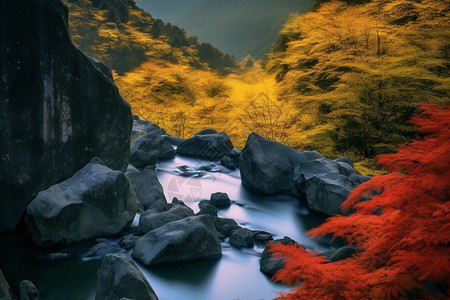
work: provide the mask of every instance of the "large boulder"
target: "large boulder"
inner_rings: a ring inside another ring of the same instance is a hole
[[[40,299],[41,294],[40,293],[40,292],[32,282],[28,280],[24,280],[19,283],[19,299],[22,300],[35,300]]]
[[[157,130],[161,130],[161,128],[157,125],[148,121],[142,120],[139,116],[135,115],[132,116],[133,120],[133,124],[131,133],[131,137],[132,139],[137,137],[141,135],[144,135]],[[165,133],[164,129],[163,132]]]
[[[307,204],[311,210],[327,216],[345,213],[340,210],[341,204],[346,200],[351,190],[363,182],[367,181],[370,177],[358,175],[349,162],[335,161],[325,158],[319,158],[311,161],[302,161],[297,165],[295,183],[298,190],[306,196]]]
[[[140,218],[138,227],[141,233],[146,233],[152,230],[162,226],[168,223],[186,218],[194,215],[193,210],[185,205],[175,205],[167,211],[161,212],[147,211],[142,214]]]
[[[72,44],[68,30],[68,9],[61,0],[31,0],[27,1],[1,0],[0,5],[1,30],[0,35],[0,129],[0,231],[12,230],[16,227],[28,204],[39,192],[70,177],[78,170],[88,163],[92,157],[100,157],[109,168],[124,170],[128,163],[130,148],[129,144],[132,118],[129,104],[122,99],[105,65],[86,56]]]
[[[149,165],[155,165],[157,161],[163,160],[170,159],[174,157],[176,153],[172,145],[166,138],[164,134],[164,130],[160,129],[152,131],[148,134],[141,136],[134,140],[131,144],[131,152],[130,163],[137,168],[142,168]]]
[[[148,209],[158,203],[167,204],[163,189],[157,177],[153,166],[149,166],[140,171],[133,167],[134,166],[129,165],[125,174],[128,178],[132,184],[138,198],[144,209]]]
[[[233,148],[233,145],[230,139],[226,133],[220,132],[222,133],[218,133],[204,134],[196,135],[180,143],[177,148],[177,153],[182,155],[194,157],[207,160],[219,160],[220,158],[229,154]]]
[[[40,192],[27,208],[27,225],[32,238],[37,245],[44,246],[60,243],[65,244],[86,239],[97,236],[117,234],[129,226],[139,208],[139,203],[131,184],[127,178],[122,172],[112,170],[104,165],[100,159],[94,158],[91,162],[69,179]]]
[[[133,257],[147,266],[168,263],[176,263],[207,259],[215,259],[221,257],[221,246],[217,231],[215,230],[212,217],[207,215],[200,215],[186,218],[181,220],[168,223],[149,232],[137,240],[133,252]]]
[[[158,300],[158,297],[150,284],[144,275],[133,261],[129,259],[127,255],[123,254],[107,254],[103,259],[100,267],[97,272],[97,277],[96,300],[119,300],[124,298],[138,300]]]
[[[290,192],[295,192],[294,177],[294,168],[300,161],[311,160],[322,157],[318,152],[310,151],[300,152],[277,142],[266,139],[252,132],[249,136],[239,160],[239,165],[243,186],[252,191],[266,195]]]

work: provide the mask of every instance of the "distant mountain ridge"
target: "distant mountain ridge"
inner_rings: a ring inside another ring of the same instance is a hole
[[[225,74],[236,63],[229,55],[225,55],[209,43],[199,43],[196,38],[191,37],[182,29],[178,27],[154,18],[147,12],[139,8],[134,0],[64,0],[69,7],[70,31],[74,44],[87,55],[109,63],[116,72],[120,74],[130,71],[150,59],[163,61],[172,63],[189,65],[199,69],[212,69]]]
[[[172,10],[178,10],[179,13],[165,14],[171,22],[183,28],[192,35],[197,36],[200,41],[211,43],[224,52],[241,59],[248,55],[258,58],[263,58],[274,47],[279,32],[291,13],[305,13],[312,7],[314,0],[203,0],[185,1],[191,4],[179,7],[175,5],[181,0],[158,1],[154,0],[137,0],[140,7],[147,9],[155,9],[159,6],[161,11],[169,7],[169,3],[174,5]]]

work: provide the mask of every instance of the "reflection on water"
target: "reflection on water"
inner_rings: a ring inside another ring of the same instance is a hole
[[[286,235],[305,245],[308,249],[323,251],[329,246],[326,240],[316,241],[308,239],[305,235],[305,231],[320,224],[323,219],[309,214],[308,210],[300,205],[296,199],[285,197],[262,197],[251,194],[242,187],[238,170],[231,172],[216,164],[199,160],[177,156],[175,159],[157,164],[157,174],[169,203],[174,196],[183,201],[195,211],[199,211],[198,202],[203,199],[208,199],[213,192],[227,192],[233,204],[228,208],[219,210],[219,216],[235,219],[241,226],[270,232],[278,239]],[[264,248],[260,245],[255,245],[253,249],[239,250],[229,246],[228,242],[222,242],[223,255],[220,260],[199,262],[155,268],[147,268],[139,265],[161,300],[181,299],[185,300],[258,299],[271,299],[278,296],[273,292],[287,290],[283,285],[275,284],[259,271],[259,257]],[[91,259],[82,259],[83,255],[92,251],[95,241],[89,241],[75,244],[63,249],[40,249],[32,245],[29,241],[25,243],[18,240],[15,235],[0,236],[0,267],[12,285],[16,285],[25,278],[33,281],[43,294],[43,299],[54,300],[93,300],[96,282],[96,273],[105,251],[101,248]],[[53,252],[70,252],[74,257],[65,261],[52,263],[37,261],[36,256]],[[113,240],[105,248],[114,251],[124,251],[117,247],[117,240]],[[195,177],[188,177],[184,172],[190,172]]]

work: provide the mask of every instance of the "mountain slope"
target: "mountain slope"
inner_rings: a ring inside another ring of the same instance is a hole
[[[226,53],[232,54],[239,59],[241,59],[250,54],[254,57],[261,58],[272,49],[282,25],[287,21],[288,17],[291,13],[297,12],[301,13],[309,10],[313,4],[313,0],[229,0],[225,1],[219,0],[204,0],[192,8],[175,21],[176,24],[184,28],[192,34],[198,36],[199,40],[210,42]]]
[[[224,73],[235,64],[231,57],[222,53],[211,45],[206,43],[200,43],[194,38],[189,37],[183,29],[154,18],[142,9],[138,8],[134,0],[65,0],[66,4],[69,6],[70,14],[71,33],[74,44],[88,55],[111,64],[113,69],[121,74],[131,70],[149,59],[153,59],[182,64],[187,64],[197,68],[204,69],[211,68]]]
[[[156,18],[162,19],[167,22],[172,22],[172,23],[184,13],[201,2],[203,0],[163,0],[165,1],[157,0],[136,0],[137,5],[148,12],[150,12]]]

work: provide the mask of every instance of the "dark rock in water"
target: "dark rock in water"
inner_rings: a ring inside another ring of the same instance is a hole
[[[5,300],[11,300],[10,288],[8,283],[5,278],[0,268],[0,299]]]
[[[332,249],[324,253],[324,254],[331,262],[335,262],[341,260],[351,257],[354,254],[358,252],[358,249],[353,245],[347,245],[349,246],[344,246],[337,249]]]
[[[253,237],[256,243],[262,244],[266,244],[269,241],[273,240],[273,238],[272,234],[269,233],[264,231],[257,230],[253,230],[252,233],[253,233]]]
[[[141,215],[138,228],[141,233],[146,233],[154,229],[162,226],[168,223],[186,218],[195,215],[192,209],[184,205],[175,205],[167,211],[162,212],[158,213],[150,212],[145,212]]]
[[[35,300],[40,299],[40,292],[32,282],[28,280],[24,280],[19,283],[19,299],[22,300]]]
[[[252,248],[254,243],[253,242],[253,236],[252,231],[246,228],[241,228],[236,230],[231,234],[229,242],[231,246],[238,248]]]
[[[130,163],[137,168],[142,168],[149,165],[154,165],[158,161],[169,159],[173,158],[176,153],[173,147],[170,142],[166,140],[165,136],[163,136],[164,131],[161,129],[153,131],[146,135],[141,136],[134,140],[131,144],[131,152]]]
[[[185,262],[207,259],[218,259],[221,255],[221,246],[217,231],[215,230],[212,217],[206,215],[189,217],[178,221],[168,223],[160,227],[149,232],[138,240],[133,251],[133,257],[146,265],[154,265],[159,264]]]
[[[273,257],[272,252],[269,251],[270,247],[266,246],[261,256],[260,265],[260,271],[265,274],[271,277],[279,270],[283,268],[285,265],[282,261],[286,259],[286,257]],[[274,245],[280,243],[284,245],[289,245],[297,243],[286,235],[283,239],[278,239],[273,241]],[[302,247],[304,246],[299,246]]]
[[[165,131],[155,124],[148,121],[142,120],[137,115],[133,115],[133,123],[131,135],[131,138],[135,138],[141,135],[144,135],[157,130],[162,130],[165,135]]]
[[[40,246],[45,246],[60,243],[65,244],[86,239],[97,236],[117,234],[129,226],[139,208],[139,203],[131,184],[125,175],[119,171],[114,171],[103,165],[101,159],[95,158],[88,164],[69,179],[40,192],[27,208],[27,223],[30,234],[34,242]]]
[[[294,177],[294,167],[301,161],[307,161],[322,157],[318,152],[310,151],[300,152],[277,142],[266,139],[252,132],[248,139],[240,157],[239,164],[242,182],[245,188],[258,193],[269,195],[278,193],[295,192]]]
[[[73,255],[70,253],[64,253],[60,252],[62,253],[52,253],[36,257],[36,259],[42,261],[50,263],[58,262],[67,260],[73,258]]]
[[[216,207],[212,205],[208,204],[204,204],[206,205],[202,205],[202,207],[198,213],[195,215],[209,215],[213,217],[217,216],[218,215],[218,211]]]
[[[225,237],[230,237],[233,232],[241,227],[237,224],[235,220],[227,218],[214,217],[214,225],[217,231]]]
[[[168,135],[165,135],[165,139],[170,143],[175,146],[177,146],[182,143],[182,142],[186,140],[187,139],[172,136]]]
[[[134,166],[129,165],[125,174],[130,181],[136,193],[138,199],[145,209],[152,207],[155,203],[160,202],[165,205],[167,201],[164,194],[163,188],[160,183],[156,175],[156,173],[153,167],[149,166],[140,171],[133,167]]]
[[[141,237],[138,235],[133,234],[129,234],[125,236],[124,236],[120,242],[120,246],[127,250],[128,250],[134,247],[136,240]]]
[[[152,287],[144,275],[133,261],[128,258],[125,254],[108,254],[103,258],[102,263],[97,273],[97,277],[96,300],[119,300],[124,298],[138,300],[158,300],[158,298]]]
[[[300,162],[297,167],[295,173],[300,175],[295,180],[296,188],[306,196],[307,204],[311,210],[329,216],[343,213],[340,209],[341,204],[346,200],[351,190],[356,187],[361,183],[369,179],[369,177],[358,175],[354,169],[346,162],[334,161],[323,157],[313,160]]]
[[[132,121],[130,106],[121,97],[105,65],[86,56],[72,44],[68,30],[68,10],[61,0],[35,0],[29,1],[1,0],[0,5],[0,18],[3,30],[0,36],[0,76],[1,80],[0,97],[0,231],[13,230],[23,215],[28,204],[39,192],[70,177],[90,161],[91,157],[100,157],[109,168],[124,170],[128,163],[130,148],[129,144]]]
[[[218,133],[218,132],[212,129],[205,129],[201,130],[194,135],[194,136],[203,135],[210,134],[214,134]]]
[[[199,208],[202,209],[209,205],[211,205],[211,204],[209,200],[201,200],[198,204]]]
[[[231,170],[234,170],[238,168],[238,161],[236,160],[234,160],[228,156],[225,156],[220,159],[220,164],[225,167]]]
[[[177,153],[183,155],[200,158],[207,160],[218,160],[222,157],[229,154],[232,149],[233,149],[233,145],[230,139],[225,132],[211,134],[197,135],[186,140],[179,144],[177,148]]]
[[[231,205],[231,202],[229,197],[226,193],[219,192],[211,194],[210,203],[212,205],[216,207],[227,207]]]
[[[83,257],[90,258],[99,258],[103,257],[107,254],[112,253],[123,253],[125,252],[116,241],[107,240],[105,241],[101,241],[97,244],[90,248],[87,252],[83,254]]]

